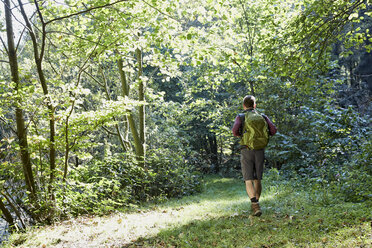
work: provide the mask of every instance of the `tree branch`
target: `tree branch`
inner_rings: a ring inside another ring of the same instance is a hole
[[[149,3],[144,0],[141,0],[146,4],[160,13],[178,22],[179,22],[181,21],[176,18],[165,13],[159,9]]]
[[[357,8],[361,5],[363,4],[363,0],[359,0],[359,1],[350,6],[346,6],[346,8],[344,9],[339,10],[340,12],[333,16],[322,19],[323,22],[319,21],[321,22],[317,23],[321,25],[317,26],[315,30],[313,30],[306,35],[307,36],[302,39],[302,41],[310,40],[311,37],[317,36],[321,36],[324,32],[328,32],[327,29],[330,29],[336,26],[336,28],[340,28],[344,27],[339,25],[340,23],[338,22],[343,22],[343,26],[345,24],[348,16]],[[325,28],[325,30],[321,30],[322,27],[328,23],[331,23],[328,25],[330,26]]]
[[[119,134],[114,132],[103,126],[101,126],[105,131],[111,135],[119,136]]]
[[[159,69],[158,67],[154,69],[151,73],[149,77],[149,80],[152,78]]]
[[[17,52],[19,46],[22,38],[25,30],[26,30],[26,27],[24,27],[22,31],[18,41],[16,47],[15,51]]]
[[[79,39],[92,43],[96,45],[98,45],[104,48],[107,48],[107,46],[105,46],[96,42],[92,40],[87,39],[83,37],[81,37],[72,33],[70,33],[62,31],[49,31],[46,33],[54,33],[67,35],[72,36]]]
[[[44,19],[40,10],[37,0],[34,0],[34,1],[37,11],[42,27],[42,42],[40,50],[40,58],[39,56],[40,61],[42,61],[44,56],[46,39],[46,25],[44,21]]]
[[[23,230],[24,229],[26,228],[25,224],[22,219],[21,216],[21,215],[19,211],[13,203],[13,202],[5,193],[1,192],[0,193],[5,199],[6,199],[8,203],[16,214],[22,225]]]
[[[18,23],[24,27],[26,27],[25,24],[18,20],[17,16],[13,14],[12,10],[19,7],[19,6],[14,3],[13,0],[12,1],[12,2],[14,6],[13,8],[10,8],[10,6],[7,7],[11,10],[11,15],[13,16],[14,20],[18,22]],[[6,5],[4,1],[2,0],[2,2]]]
[[[97,84],[103,88],[104,88],[104,85],[100,82],[92,75],[88,72],[86,71],[84,71],[90,78],[94,80]]]
[[[50,20],[46,22],[45,21],[45,25],[47,25],[51,23],[56,21],[61,20],[75,16],[83,14],[94,10],[103,8],[114,5],[121,2],[125,2],[129,0],[118,0],[118,1],[100,6],[92,7],[92,8],[77,12],[66,16],[58,17],[54,19]]]
[[[27,28],[23,23],[21,23],[23,27],[23,29],[19,38],[18,43],[17,41],[16,52],[17,52],[19,45],[22,39],[22,37],[24,33]],[[32,19],[36,13],[35,11],[31,16],[30,18]]]
[[[7,55],[9,54],[7,47],[5,44],[5,43],[0,35],[0,39],[2,43]]]
[[[16,130],[13,129],[6,120],[2,117],[0,117],[1,122],[2,121],[7,125],[8,125],[11,130],[11,131],[17,135],[17,134]]]
[[[71,116],[73,112],[76,101],[76,97],[74,95],[74,100],[72,101],[71,108],[67,116],[66,115],[65,126],[65,144],[66,142],[65,149],[65,155],[64,168],[63,181],[66,181],[68,168],[68,162],[70,149],[69,148],[69,135],[68,137],[69,129],[69,119]],[[77,87],[80,83],[81,77],[83,71],[85,71],[84,64],[83,67],[80,68],[76,85]]]

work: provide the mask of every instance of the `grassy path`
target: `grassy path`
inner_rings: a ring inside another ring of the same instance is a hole
[[[322,247],[372,247],[372,234],[371,229],[372,221],[371,205],[367,203],[354,204],[331,201],[324,205],[306,192],[294,189],[290,184],[280,180],[275,176],[268,175],[264,181],[264,192],[260,200],[264,214],[260,218],[250,216],[250,206],[242,182],[238,180],[216,177],[207,177],[205,184],[205,191],[200,194],[176,200],[172,200],[160,205],[149,205],[131,213],[116,213],[109,216],[99,217],[83,217],[59,223],[52,226],[31,229],[27,234],[17,234],[12,236],[9,242],[5,247],[148,247]]]

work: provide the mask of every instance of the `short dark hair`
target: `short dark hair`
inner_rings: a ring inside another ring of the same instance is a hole
[[[252,95],[248,95],[244,97],[243,101],[243,105],[248,108],[253,108],[256,102],[256,100],[254,96]]]

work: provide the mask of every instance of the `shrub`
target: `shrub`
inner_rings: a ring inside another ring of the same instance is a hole
[[[368,116],[362,117],[350,107],[346,109],[336,108],[330,106],[326,106],[322,111],[318,111],[308,108],[303,108],[299,119],[303,126],[303,130],[299,131],[297,135],[291,137],[290,143],[286,141],[287,136],[282,135],[277,138],[276,145],[280,147],[282,151],[278,152],[276,156],[281,155],[285,161],[283,168],[283,174],[296,179],[296,174],[301,176],[303,181],[309,182],[313,189],[315,195],[326,195],[329,193],[338,195],[341,200],[356,202],[364,201],[370,198],[372,194],[372,187],[370,183],[372,178],[372,172],[369,164],[371,160],[371,143],[368,137],[370,137],[371,129],[368,125]],[[289,146],[285,144],[292,144]]]
[[[90,213],[105,213],[118,208],[123,208],[133,204],[151,200],[159,200],[171,197],[179,197],[201,191],[201,177],[188,162],[184,160],[182,156],[171,154],[163,151],[162,153],[152,153],[148,158],[144,167],[138,165],[133,157],[129,155],[119,154],[104,160],[93,160],[88,164],[77,167],[71,172],[70,181],[62,186],[58,187],[57,194],[57,203],[59,211],[65,214],[68,213],[74,215]]]

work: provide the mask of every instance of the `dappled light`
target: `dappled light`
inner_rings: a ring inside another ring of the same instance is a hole
[[[225,179],[214,177],[208,177],[206,181],[208,185],[204,193],[191,196],[178,200],[172,200],[163,204],[150,204],[131,213],[117,213],[101,217],[81,217],[71,221],[66,221],[47,227],[32,231],[38,234],[30,239],[30,243],[43,243],[57,247],[75,246],[82,247],[89,245],[119,247],[187,246],[204,247],[219,246],[244,247],[255,244],[263,246],[290,245],[294,246],[303,245],[314,247],[321,245],[340,246],[368,245],[368,234],[369,224],[365,216],[368,205],[360,203],[356,209],[349,205],[344,205],[340,202],[329,209],[310,201],[306,196],[305,192],[299,191],[296,195],[286,198],[281,196],[290,194],[291,188],[279,182],[264,182],[269,187],[276,187],[277,198],[273,197],[271,192],[264,192],[262,203],[264,213],[261,218],[250,216],[248,200],[239,180]],[[335,218],[327,213],[332,209],[341,219]],[[356,232],[359,238],[354,240]],[[210,195],[214,192],[219,194]]]
[[[285,0],[76,0],[50,1],[0,0],[0,195],[0,245],[6,248],[22,247],[263,247],[371,247],[372,195],[371,141],[372,87],[372,6],[370,0]]]

